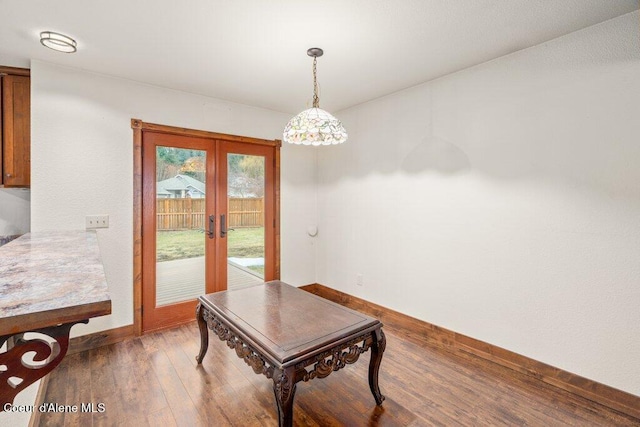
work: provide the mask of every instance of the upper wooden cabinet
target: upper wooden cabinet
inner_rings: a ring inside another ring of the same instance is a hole
[[[30,83],[29,70],[0,66],[0,75],[2,80],[1,89],[2,112],[0,119],[1,137],[2,141],[0,155],[1,159],[0,170],[1,174],[0,183],[7,187],[29,187],[30,183]]]

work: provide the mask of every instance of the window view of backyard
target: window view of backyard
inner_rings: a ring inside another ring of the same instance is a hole
[[[157,261],[159,262],[187,258],[191,258],[204,256],[204,247],[202,243],[205,236],[203,231],[199,230],[181,230],[177,231],[166,231],[158,232],[157,239]],[[231,228],[227,236],[228,242],[228,258],[237,259],[264,259],[264,227],[248,227],[246,228]],[[249,265],[248,268],[253,271],[262,276],[264,272],[264,264],[260,265]]]
[[[205,293],[205,248],[207,221],[209,213],[205,212],[207,192],[206,183],[206,152],[172,147],[157,147],[156,158],[156,305],[162,305],[195,298]],[[228,175],[227,180],[228,193],[227,202],[227,288],[264,281],[264,157],[229,153],[227,160]]]

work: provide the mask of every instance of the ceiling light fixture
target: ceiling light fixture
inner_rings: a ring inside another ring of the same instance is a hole
[[[45,31],[40,33],[40,40],[41,44],[51,49],[62,52],[67,53],[71,53],[76,52],[77,48],[77,44],[75,40],[65,35],[58,33],[49,31]]]
[[[339,144],[346,141],[348,137],[347,133],[340,121],[326,111],[319,108],[318,86],[317,79],[317,69],[316,71],[317,57],[323,56],[323,50],[319,48],[309,48],[306,54],[313,57],[313,78],[314,84],[313,107],[302,112],[291,119],[286,126],[283,133],[283,140],[287,143],[318,146],[318,145],[325,145]]]

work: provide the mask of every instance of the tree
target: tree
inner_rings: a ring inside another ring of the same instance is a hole
[[[206,162],[204,156],[197,156],[186,159],[180,169],[180,173],[193,177],[201,182],[205,182],[206,172]]]
[[[158,146],[156,152],[156,179],[159,181],[173,177],[180,173],[187,175],[204,182],[206,166],[205,157],[206,153],[204,151],[178,148],[172,147],[166,147]]]
[[[245,197],[249,195],[256,197],[263,197],[264,193],[264,158],[259,156],[242,155],[236,154],[230,154],[228,160],[228,184],[232,193]]]

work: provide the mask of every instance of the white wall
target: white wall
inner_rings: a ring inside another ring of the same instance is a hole
[[[640,49],[639,12],[635,12],[552,41],[338,113],[351,137],[346,144],[319,150],[317,282],[640,396],[640,166]],[[356,274],[363,274],[364,287],[356,286]]]
[[[133,324],[132,232],[133,214],[133,142],[130,118],[137,118],[149,122],[268,139],[278,139],[290,115],[162,88],[32,60],[31,68],[32,90],[32,231],[55,229],[84,229],[86,214],[106,214],[110,215],[110,228],[98,231],[101,252],[112,300],[112,315],[91,320],[88,325],[76,325],[72,331],[73,336]],[[313,240],[306,235],[307,225],[316,221],[315,178],[316,154],[307,148],[285,145],[281,151],[282,174],[281,185],[281,234],[282,280],[297,286],[315,282],[315,264]]]

